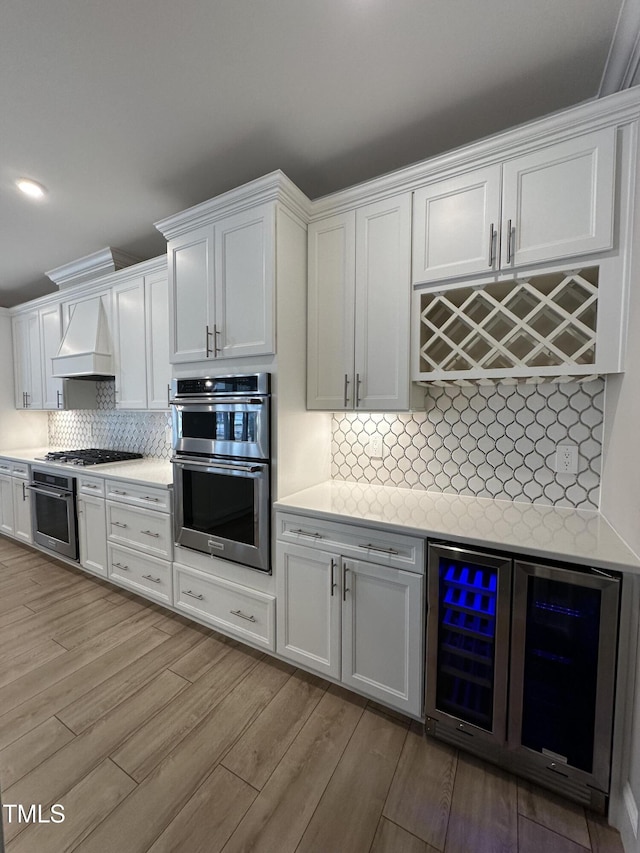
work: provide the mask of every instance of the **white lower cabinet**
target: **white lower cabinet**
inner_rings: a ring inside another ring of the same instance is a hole
[[[174,563],[174,605],[177,610],[224,633],[270,650],[275,650],[275,598],[270,595],[193,568]]]
[[[108,542],[108,561],[109,579],[158,602],[171,605],[173,601],[171,563],[110,542]]]
[[[6,474],[0,474],[0,532],[7,535],[13,536],[14,528],[13,493],[11,476]]]
[[[279,514],[278,527],[287,541],[278,541],[276,548],[278,614],[276,651],[282,656],[311,670],[340,681],[384,704],[418,717],[422,711],[423,656],[423,592],[424,548],[422,540],[414,539],[415,557],[412,570],[396,568],[393,563],[399,559],[398,549],[391,544],[384,550],[384,536],[379,532],[299,517],[300,538],[306,544],[292,544],[293,525],[287,524],[293,517]],[[346,556],[341,551],[349,551],[358,539],[363,540],[361,546],[371,562]],[[408,537],[402,537],[403,546],[411,544]],[[313,544],[307,544],[313,529]]]
[[[77,508],[78,524],[79,558],[81,566],[87,570],[102,577],[107,577],[107,538],[104,494],[105,492],[104,479],[82,475],[77,478]]]

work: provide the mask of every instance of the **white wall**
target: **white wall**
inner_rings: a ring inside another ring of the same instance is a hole
[[[23,448],[44,447],[48,445],[48,427],[47,412],[23,412],[15,409],[13,358],[11,323],[9,312],[0,307],[0,450],[9,450]]]
[[[628,338],[625,373],[607,378],[604,419],[603,464],[601,484],[601,511],[636,554],[640,555],[640,444],[638,440],[640,425],[640,186],[636,177],[636,221],[631,262]],[[640,843],[634,831],[637,826],[637,810],[640,805],[640,667],[638,625],[638,614],[640,610],[640,584],[626,582],[622,605],[627,608],[628,633],[621,637],[620,652],[623,667],[619,677],[619,694],[622,706],[617,715],[620,767],[619,777],[613,779],[609,820],[621,831],[626,853],[640,853]]]

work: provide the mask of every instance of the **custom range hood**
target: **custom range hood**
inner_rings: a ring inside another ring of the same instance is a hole
[[[78,300],[71,308],[68,324],[57,355],[52,358],[52,375],[57,378],[104,379],[114,378],[114,360],[108,314],[101,296]],[[93,282],[101,276],[138,262],[137,258],[112,248],[105,249],[46,273],[61,289]]]

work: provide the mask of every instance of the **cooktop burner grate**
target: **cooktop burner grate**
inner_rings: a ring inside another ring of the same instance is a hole
[[[65,463],[81,466],[86,466],[132,460],[144,458],[142,454],[123,451],[116,451],[91,448],[86,449],[51,452],[47,453],[40,461],[47,461]]]

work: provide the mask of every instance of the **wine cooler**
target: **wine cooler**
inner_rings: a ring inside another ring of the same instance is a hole
[[[433,543],[429,548],[428,601],[425,712],[428,732],[604,813],[609,788],[620,583],[620,575],[593,569],[536,564],[498,555]]]

